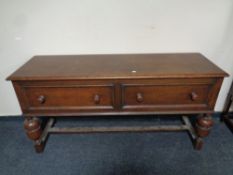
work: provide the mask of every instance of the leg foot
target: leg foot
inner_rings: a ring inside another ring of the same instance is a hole
[[[44,142],[36,141],[34,147],[36,152],[38,153],[42,153],[44,151],[45,143]]]
[[[194,144],[194,149],[199,150],[201,150],[203,146],[204,143],[202,138],[198,137],[194,140],[193,146]]]

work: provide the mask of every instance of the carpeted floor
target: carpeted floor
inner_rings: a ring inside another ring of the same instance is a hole
[[[194,151],[187,132],[174,132],[170,133],[166,132],[152,133],[121,133],[91,134],[69,135],[51,135],[47,143],[45,150],[43,154],[35,154],[32,142],[27,139],[22,126],[23,118],[6,118],[0,118],[0,175],[81,175],[175,175],[233,175],[233,135],[227,127],[215,118],[215,125],[209,137],[205,139],[205,144],[202,151]],[[117,119],[110,118],[110,120],[104,119],[89,118],[74,120],[64,120],[58,121],[58,125],[85,125],[89,126],[95,123],[95,125],[134,125],[141,124],[145,125],[153,123],[166,122],[177,122],[173,120],[164,120],[152,117],[143,118],[135,118]]]

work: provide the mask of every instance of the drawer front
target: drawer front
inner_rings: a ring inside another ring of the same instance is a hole
[[[208,96],[210,89],[211,85],[205,84],[201,85],[197,85],[192,85],[122,85],[122,105],[123,109],[135,109],[135,110],[144,108],[145,109],[160,109],[158,108],[165,109],[181,109],[185,110],[185,108],[190,109],[193,107],[207,108],[208,100]]]
[[[210,112],[214,110],[215,103],[222,83],[222,78],[217,79],[213,78],[199,78],[195,79],[160,79],[120,80],[100,80],[86,81],[87,80],[78,81],[17,81],[13,83],[23,114],[30,116],[36,115],[39,116],[70,116],[93,115],[103,115],[148,114],[156,114],[191,113]]]
[[[114,86],[110,85],[78,85],[76,86],[68,86],[64,87],[48,86],[28,86],[24,87],[24,90],[28,105],[30,110],[37,109],[44,109],[42,110],[50,109],[63,110],[61,109],[78,110],[95,110],[102,109],[100,110],[109,109],[114,109]]]

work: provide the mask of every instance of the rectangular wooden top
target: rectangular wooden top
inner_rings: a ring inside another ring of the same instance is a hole
[[[6,79],[9,80],[67,80],[90,79],[125,79],[148,78],[184,78],[207,77],[223,77],[229,75],[199,53],[177,53],[175,54],[126,54],[92,55],[63,55],[35,56]]]

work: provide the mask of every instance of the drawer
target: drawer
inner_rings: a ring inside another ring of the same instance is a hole
[[[193,110],[192,106],[193,107],[207,108],[208,102],[208,96],[210,89],[211,85],[208,84],[196,85],[148,85],[142,84],[144,85],[122,85],[122,108],[127,109],[143,109],[141,108],[150,109],[160,109],[158,108],[165,109],[181,109],[185,110],[185,108]]]
[[[83,110],[114,109],[114,85],[86,85],[64,86],[29,86],[24,86],[24,93],[26,97],[27,103],[30,110],[36,110],[41,109],[46,110]]]

